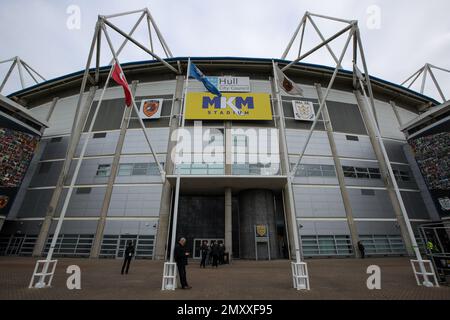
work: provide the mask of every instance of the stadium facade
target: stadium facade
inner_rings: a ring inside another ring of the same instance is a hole
[[[154,145],[156,154],[167,175],[163,182],[138,122],[139,115],[124,105],[122,87],[110,86],[106,91],[83,159],[79,153],[110,68],[101,69],[99,83],[84,94],[79,119],[83,125],[72,160],[66,159],[83,72],[78,72],[45,82],[12,94],[10,98],[25,106],[34,117],[48,123],[14,203],[8,211],[0,239],[1,254],[42,256],[47,250],[77,161],[82,163],[54,254],[61,256],[112,258],[121,257],[128,239],[136,242],[137,258],[164,259],[167,255],[170,239],[176,175],[181,176],[177,234],[188,238],[188,245],[197,258],[200,240],[222,239],[234,258],[286,258],[293,255],[293,227],[299,230],[302,254],[306,257],[355,257],[356,240],[364,243],[368,255],[404,255],[412,253],[397,197],[387,178],[387,165],[382,155],[369,119],[367,103],[352,86],[352,72],[340,70],[326,101],[323,117],[317,126],[293,181],[293,194],[296,222],[290,218],[286,175],[294,165],[312,122],[296,119],[294,101],[311,102],[316,112],[323,87],[327,86],[334,69],[325,66],[296,63],[285,74],[304,89],[304,98],[281,95],[281,108],[277,108],[277,99],[271,59],[228,57],[204,57],[191,59],[208,76],[242,80],[245,85],[234,92],[248,108],[248,97],[254,98],[253,109],[265,110],[263,114],[244,120],[216,116],[213,100],[205,106],[206,116],[195,119],[195,112],[185,119],[185,129],[193,133],[192,145],[200,140],[194,132],[201,124],[200,155],[209,146],[222,147],[222,161],[211,163],[204,159],[176,165],[171,155],[176,145],[172,135],[180,124],[185,77],[172,73],[159,61],[149,61],[121,64],[138,105],[144,100],[160,102],[160,116],[143,120]],[[428,192],[400,127],[438,104],[435,100],[395,84],[371,76],[377,117],[382,137],[413,228],[419,238],[418,225],[440,219]],[[277,146],[277,150],[271,150],[269,165],[253,158],[249,146],[248,132],[254,132],[268,144]],[[185,115],[194,108],[195,95],[205,96],[206,90],[200,82],[189,79],[188,90],[193,100],[187,102]],[[179,64],[186,71],[188,58],[173,58],[164,60],[175,68]],[[71,164],[68,176],[61,175],[63,164],[69,160]],[[275,60],[280,66],[291,61]],[[243,162],[232,161],[242,155]],[[276,131],[276,140],[268,133]],[[207,130],[209,139],[202,139]]]
[[[0,94],[0,139],[1,143],[0,148],[0,230],[13,204],[23,179],[27,171],[36,148],[43,132],[47,125],[45,120],[41,121],[37,119],[25,108]]]

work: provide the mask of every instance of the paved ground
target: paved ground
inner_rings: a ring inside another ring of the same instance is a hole
[[[234,261],[232,265],[221,266],[217,269],[200,269],[196,261],[188,265],[188,280],[193,290],[160,291],[163,262],[138,260],[132,262],[130,273],[126,276],[120,276],[121,260],[59,259],[52,288],[42,289],[27,289],[34,268],[35,258],[0,257],[0,299],[273,299],[424,299],[443,299],[450,300],[450,287],[431,288],[417,287],[408,258],[372,258],[363,260],[349,259],[316,259],[307,261],[310,272],[311,291],[297,291],[291,288],[292,284],[289,261],[283,260],[258,262],[254,261]],[[76,264],[82,269],[82,290],[67,290],[66,281],[68,276],[65,272],[67,265]],[[381,266],[381,290],[368,290],[366,286],[366,267],[372,264]]]

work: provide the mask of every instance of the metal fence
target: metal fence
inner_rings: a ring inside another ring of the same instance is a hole
[[[419,228],[422,236],[425,242],[425,248],[428,259],[432,261],[433,267],[440,282],[449,284],[450,280],[450,223],[441,222],[437,223],[422,224]]]

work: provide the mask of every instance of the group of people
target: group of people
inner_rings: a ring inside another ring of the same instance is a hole
[[[225,247],[222,241],[217,241],[212,240],[210,245],[207,240],[204,240],[200,248],[201,254],[201,258],[200,267],[206,268],[206,265],[210,265],[217,268],[219,264],[225,264]],[[179,240],[175,248],[174,253],[175,262],[176,262],[182,290],[183,289],[191,289],[192,287],[188,285],[186,274],[186,266],[188,262],[189,253],[185,245],[187,240],[183,237],[179,239]],[[135,252],[135,248],[133,243],[129,241],[124,253],[124,261],[122,267],[121,274],[128,273],[130,263]],[[365,249],[363,244],[359,241],[357,246],[363,259],[365,256]]]
[[[206,268],[206,265],[209,264],[217,268],[219,264],[225,264],[225,247],[223,242],[212,241],[210,245],[205,239],[202,244],[200,248],[201,254],[201,260],[200,267]],[[191,289],[192,287],[188,285],[187,281],[186,272],[186,266],[188,262],[189,253],[185,245],[187,240],[183,237],[179,239],[179,240],[175,248],[174,255],[177,266],[179,276],[182,289]]]
[[[189,255],[189,253],[185,246],[186,242],[186,238],[180,238],[175,248],[174,252],[174,256],[177,267],[182,289],[191,289],[187,282],[186,275],[186,267]],[[135,253],[135,247],[132,241],[128,241],[124,254],[124,259],[121,271],[121,274],[128,274],[130,263]]]
[[[200,248],[201,254],[201,258],[200,267],[206,268],[206,265],[210,265],[217,268],[219,264],[225,264],[225,247],[222,241],[217,241],[212,240],[210,245],[207,240],[204,240]]]

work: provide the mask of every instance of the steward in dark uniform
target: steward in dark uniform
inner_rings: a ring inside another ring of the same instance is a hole
[[[121,274],[123,274],[125,269],[125,273],[128,274],[130,263],[134,254],[134,251],[135,249],[133,244],[130,240],[125,250],[124,256],[124,260],[123,265],[121,270]]]
[[[219,264],[223,265],[224,264],[225,248],[224,244],[222,243],[220,243],[219,246]]]
[[[365,248],[361,241],[357,241],[359,242],[357,243],[359,251],[360,251],[361,257],[363,260],[365,257]]]
[[[208,241],[204,241],[200,249],[201,253],[201,260],[200,267],[206,268],[206,261],[208,254],[209,248],[207,242]]]
[[[189,253],[186,251],[186,247],[185,246],[186,240],[185,238],[181,238],[177,244],[175,248],[174,255],[175,261],[177,265],[180,281],[183,290],[184,289],[191,289],[187,282],[186,275],[186,269],[187,261]]]
[[[213,268],[215,266],[217,269],[218,265],[219,255],[220,251],[219,247],[217,243],[213,243],[215,244],[212,247],[211,252],[213,260],[212,264]]]

